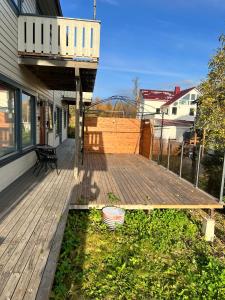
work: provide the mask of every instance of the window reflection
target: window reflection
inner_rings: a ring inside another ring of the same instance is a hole
[[[53,130],[53,104],[49,104],[48,109],[48,128],[49,130]]]
[[[32,144],[31,122],[31,115],[32,101],[32,97],[24,93],[22,93],[22,120],[21,124],[22,128],[22,146],[24,147],[28,146]]]
[[[0,157],[1,157],[15,151],[16,150],[15,135],[15,90],[5,86],[0,83]]]

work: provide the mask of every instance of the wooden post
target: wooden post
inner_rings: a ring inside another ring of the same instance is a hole
[[[83,139],[83,100],[82,87],[80,84],[80,95],[79,100],[80,98],[79,113],[79,161],[81,161],[82,153],[81,151],[83,146],[83,141],[82,143]]]
[[[74,177],[77,178],[78,178],[79,170],[79,166],[80,148],[80,101],[80,95],[81,85],[79,73],[79,69],[75,69],[76,87],[76,99],[75,118],[75,158],[74,173]]]

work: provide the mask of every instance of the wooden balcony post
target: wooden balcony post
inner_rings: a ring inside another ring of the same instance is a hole
[[[83,99],[82,86],[80,83],[80,95],[79,100],[80,98],[79,113],[79,162],[81,162],[83,142]]]
[[[74,173],[74,177],[77,178],[78,178],[79,170],[79,166],[80,148],[80,137],[81,139],[80,132],[80,119],[81,101],[81,85],[79,73],[79,69],[75,69],[76,85],[76,99],[75,118],[75,158]]]

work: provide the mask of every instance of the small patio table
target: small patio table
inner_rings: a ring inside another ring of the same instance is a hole
[[[57,161],[58,161],[56,152],[56,148],[49,145],[37,145],[35,150],[37,157],[37,159],[36,164],[35,164],[33,173],[35,173],[38,168],[38,176],[40,172],[44,167],[46,173],[48,170],[48,166],[49,166],[53,169],[52,165],[54,165],[57,172],[57,174],[59,174],[58,170],[58,166]]]

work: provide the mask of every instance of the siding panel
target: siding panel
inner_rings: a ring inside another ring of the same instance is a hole
[[[36,14],[36,0],[24,0],[22,6],[22,12],[25,13],[29,13]]]
[[[18,63],[17,48],[18,50],[18,19],[6,0],[1,0],[0,3],[0,61],[1,69],[0,73],[19,83],[21,85],[28,89],[36,91],[36,93],[41,94],[44,98],[48,98],[52,99],[52,91],[47,90],[44,84],[35,76],[28,70],[19,66]],[[35,13],[36,9],[36,5],[35,0],[25,0],[23,4],[27,6],[24,8],[24,12]]]

